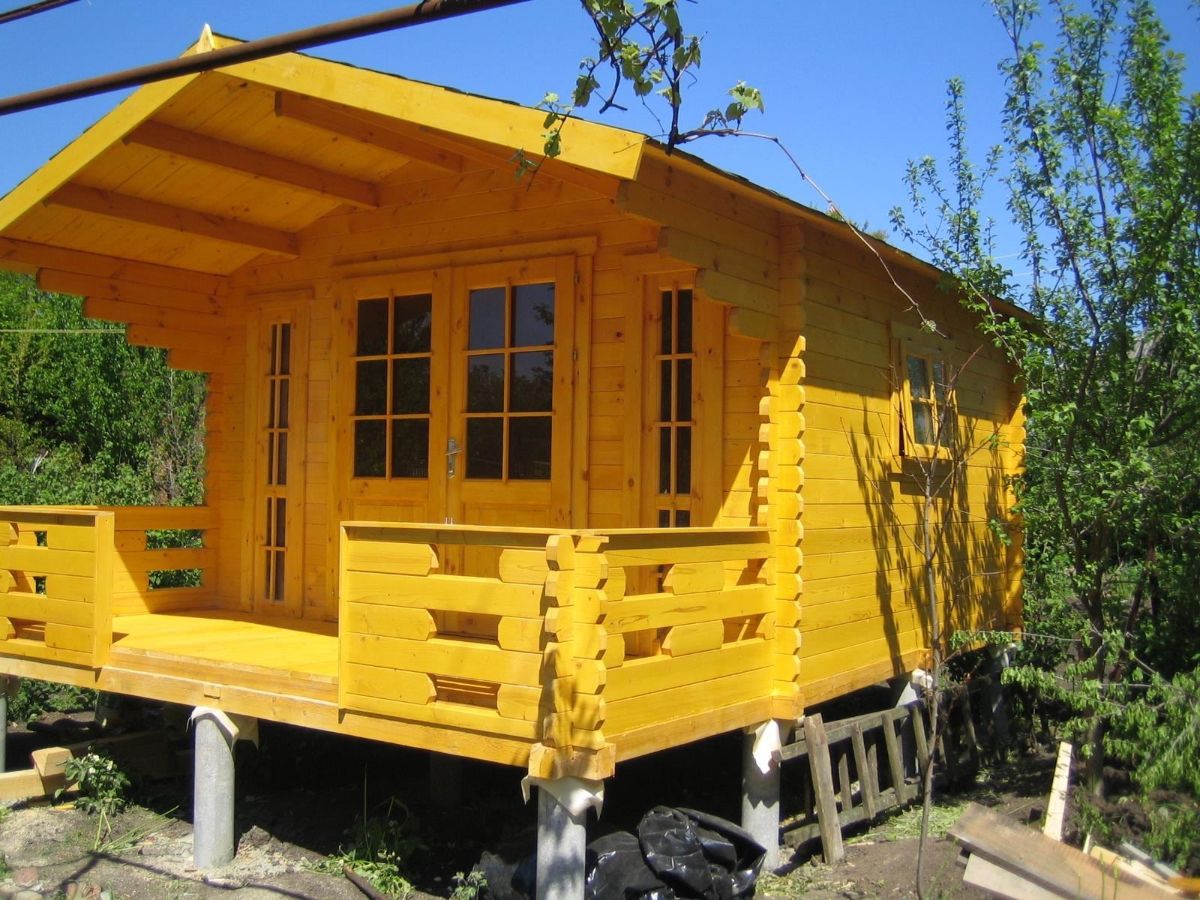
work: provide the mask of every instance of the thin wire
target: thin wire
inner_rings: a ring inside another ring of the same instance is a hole
[[[87,334],[124,336],[124,331],[117,329],[12,329],[7,328],[0,329],[0,333],[7,334]]]
[[[71,3],[78,2],[78,0],[41,0],[22,7],[0,13],[0,25],[45,12]]]

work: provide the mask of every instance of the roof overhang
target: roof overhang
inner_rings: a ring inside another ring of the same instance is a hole
[[[140,88],[0,200],[0,265],[25,270],[43,266],[38,249],[61,262],[71,252],[223,277],[259,258],[297,256],[303,230],[338,208],[387,206],[389,185],[424,174],[431,177],[510,165],[517,150],[537,161],[544,140],[545,112],[293,52],[186,75]],[[637,177],[645,139],[633,132],[573,119],[564,124],[562,156],[543,162],[546,175],[580,184],[601,194],[613,194],[620,181]],[[206,31],[185,56],[240,44]]]

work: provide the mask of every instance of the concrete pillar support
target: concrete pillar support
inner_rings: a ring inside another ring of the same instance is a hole
[[[780,842],[780,807],[781,775],[780,762],[777,750],[781,741],[778,727],[770,731],[778,723],[767,723],[757,729],[748,729],[743,737],[741,826],[767,851],[764,860],[764,871],[775,871],[783,863]]]
[[[220,714],[216,710],[199,709],[192,715],[195,732],[193,825],[194,829],[194,864],[197,869],[204,870],[215,868],[230,862],[234,856],[234,802],[235,780],[234,751],[235,737],[222,723]]]
[[[537,787],[538,817],[536,862],[537,900],[578,900],[584,896],[585,881],[586,823],[586,808],[574,814],[557,799],[549,789]]]

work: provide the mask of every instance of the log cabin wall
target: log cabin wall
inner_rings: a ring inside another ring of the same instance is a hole
[[[900,456],[907,356],[941,359],[949,376],[961,370],[953,393],[955,450],[939,467],[942,474],[961,463],[963,475],[955,492],[938,491],[933,519],[944,531],[945,558],[937,565],[943,636],[965,629],[1020,627],[1020,532],[1010,512],[1015,500],[1009,480],[1021,466],[1024,433],[1019,393],[1009,364],[950,295],[939,288],[934,278],[892,265],[893,272],[944,337],[922,334],[919,316],[890,281],[879,259],[858,241],[809,230],[804,241],[805,288],[802,323],[805,340],[803,606],[800,670],[805,703],[811,704],[928,664],[929,624],[925,608],[919,525],[923,498],[913,460]]]
[[[452,174],[414,163],[380,190],[388,202],[376,211],[342,210],[327,216],[300,235],[300,259],[247,267],[231,286],[230,365],[214,380],[210,403],[209,492],[221,511],[222,534],[242,535],[242,540],[221,542],[220,596],[249,609],[261,572],[255,574],[259,502],[254,481],[263,478],[254,409],[261,376],[250,373],[265,351],[256,344],[256,329],[272,309],[302,309],[306,334],[306,442],[289,450],[303,473],[302,572],[293,577],[304,606],[285,612],[311,618],[335,619],[336,525],[344,520],[441,521],[439,511],[378,484],[347,481],[349,416],[353,403],[353,306],[360,297],[382,295],[392,283],[400,294],[427,283],[442,303],[456,272],[491,264],[542,271],[547,260],[569,260],[575,279],[567,299],[573,308],[574,359],[570,376],[576,386],[568,425],[572,450],[569,499],[547,518],[511,508],[480,524],[592,527],[628,527],[656,525],[652,479],[641,474],[653,461],[655,430],[629,424],[651,418],[652,351],[659,299],[664,288],[696,289],[695,267],[660,251],[661,225],[623,209],[614,184],[576,185],[544,173],[518,182],[506,163]],[[696,525],[752,525],[763,375],[759,340],[731,333],[727,308],[695,293],[697,430],[692,485]],[[439,463],[430,459],[430,490],[446,490]],[[434,403],[446,401],[435,365]],[[757,241],[768,247],[772,239],[762,231]]]

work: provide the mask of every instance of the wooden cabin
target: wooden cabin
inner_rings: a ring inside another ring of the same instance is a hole
[[[543,112],[294,53],[143,86],[0,201],[0,266],[35,275],[42,289],[82,296],[89,317],[126,323],[130,343],[165,348],[170,366],[208,373],[206,505],[193,508],[2,508],[0,521],[0,674],[65,682],[510,764],[537,776],[606,778],[622,760],[773,719],[795,722],[812,705],[927,664],[930,643],[918,539],[923,504],[912,470],[940,456],[962,468],[961,482],[933,498],[943,547],[937,567],[944,630],[1020,627],[1021,544],[1009,481],[1022,467],[1023,424],[1013,371],[925,264],[836,221],[630,131],[574,120],[564,129],[562,156],[517,179],[513,152],[541,149]],[[929,420],[950,409],[958,457],[930,437]],[[198,533],[203,546],[157,550],[160,531]],[[193,586],[152,588],[173,570],[200,570]],[[940,327],[926,334],[893,276]],[[206,34],[189,54],[235,43]],[[939,387],[967,361],[951,392]]]

